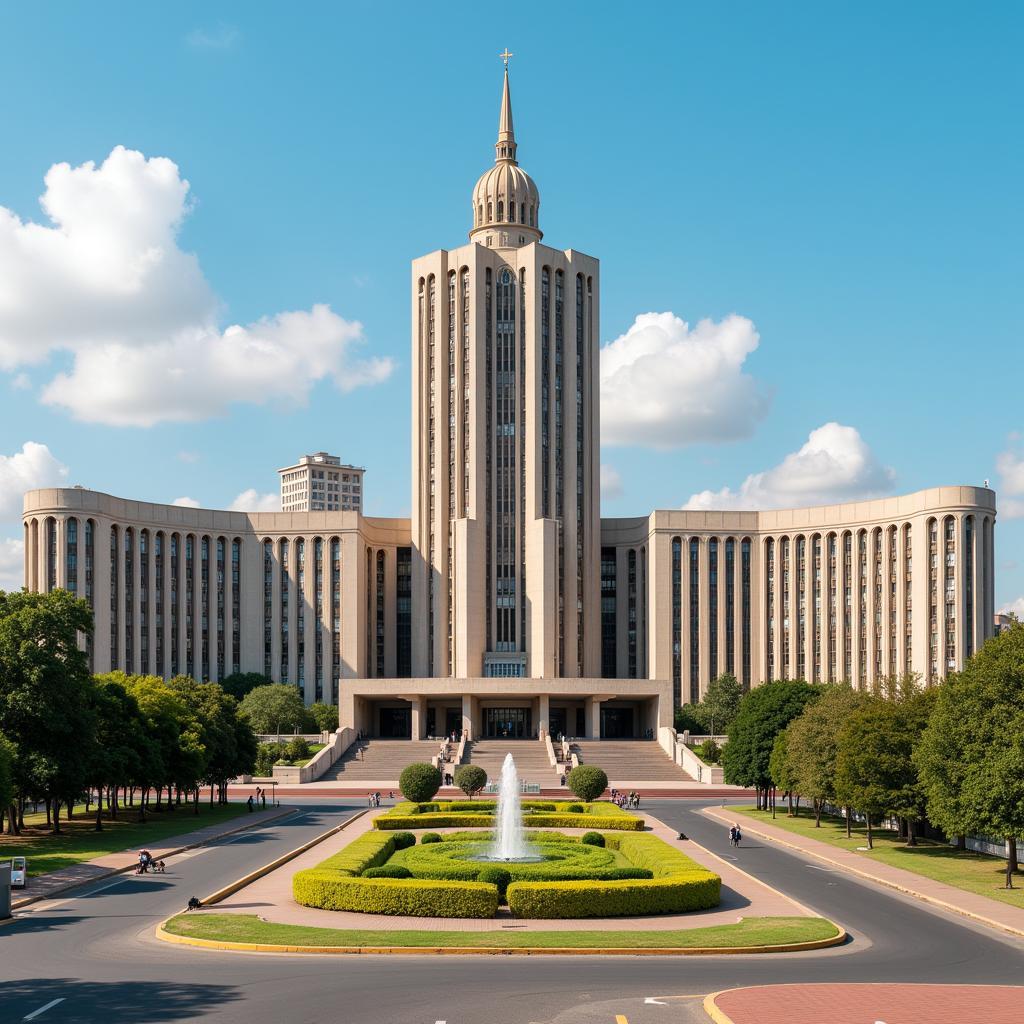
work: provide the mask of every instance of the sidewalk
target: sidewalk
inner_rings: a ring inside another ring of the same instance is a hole
[[[12,899],[12,910],[16,910],[38,901],[51,898],[75,887],[134,869],[138,862],[138,849],[132,848],[70,866],[57,871],[31,878],[24,896]],[[249,814],[165,839],[149,848],[155,859],[165,859],[216,839],[267,823],[292,813],[292,808],[275,807]]]
[[[742,831],[788,847],[879,884],[1017,936],[1024,936],[1024,910],[933,880],[922,875],[865,858],[856,853],[798,835],[761,821],[755,821],[744,816],[742,820]],[[731,825],[737,818],[723,809],[707,808],[702,813],[726,825]]]
[[[739,988],[711,994],[703,1006],[716,1024],[848,1024],[862,1024],[873,1021],[879,1024],[918,1024],[924,1019],[930,1024],[959,1024],[982,1021],[986,1024],[1017,1024],[1021,1019],[1021,989],[1011,986],[920,984],[785,984]]]

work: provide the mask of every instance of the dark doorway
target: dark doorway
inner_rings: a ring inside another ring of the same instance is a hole
[[[586,709],[583,707],[577,707],[575,715],[575,735],[578,737],[585,737],[587,734],[586,719]]]
[[[411,739],[411,710],[408,706],[404,708],[379,708],[379,737],[389,739]]]
[[[618,707],[601,707],[601,737],[607,739],[626,739],[635,737],[634,722],[634,709]]]
[[[454,733],[457,740],[461,738],[463,726],[461,709],[449,708],[445,712],[446,731],[444,735],[449,736]]]
[[[549,712],[549,735],[556,740],[561,735],[567,735],[567,709],[563,707],[558,708],[552,707]]]
[[[531,728],[532,714],[530,708],[485,708],[485,736],[489,738],[528,739],[532,737]]]

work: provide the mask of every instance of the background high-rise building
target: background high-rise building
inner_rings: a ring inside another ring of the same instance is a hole
[[[340,463],[340,458],[324,451],[300,457],[297,464],[278,470],[280,478],[282,511],[291,512],[332,511],[363,511],[363,480],[365,468]]]

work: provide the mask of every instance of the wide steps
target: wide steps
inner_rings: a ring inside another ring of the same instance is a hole
[[[489,781],[498,781],[506,755],[512,754],[521,781],[538,784],[546,788],[557,786],[558,777],[549,762],[545,745],[535,740],[502,740],[489,739],[473,741],[467,745],[463,762],[479,766],[487,773]]]
[[[362,780],[376,782],[397,782],[403,769],[413,762],[429,762],[439,753],[440,741],[433,740],[421,741],[373,739],[358,741],[321,777],[320,781],[356,782]]]
[[[572,748],[578,755],[581,763],[592,764],[604,770],[608,777],[610,786],[618,788],[631,784],[649,782],[669,782],[690,783],[694,781],[686,771],[674,763],[656,742],[639,740],[574,741]]]

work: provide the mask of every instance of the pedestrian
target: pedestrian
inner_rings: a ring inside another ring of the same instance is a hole
[[[249,813],[252,813],[254,809],[254,803],[253,796],[250,794],[247,800],[247,808]]]
[[[261,805],[264,810],[266,807],[266,790],[262,788],[261,793]]]
[[[739,847],[742,837],[741,831],[738,823],[734,823],[733,830],[734,828],[734,840],[735,838],[734,846]]]
[[[379,808],[381,805],[381,795],[378,790],[375,794],[375,806]]]
[[[374,798],[372,792],[368,796],[368,805],[367,803],[368,808],[372,808],[374,805]]]

